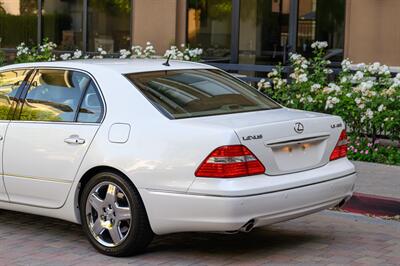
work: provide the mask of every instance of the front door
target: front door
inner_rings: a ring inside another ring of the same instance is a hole
[[[88,75],[83,73],[69,70],[60,70],[42,69],[37,71],[26,94],[26,98],[20,102],[18,109],[18,120],[11,121],[8,127],[4,149],[4,182],[11,202],[51,208],[58,208],[62,206],[66,199],[76,174],[87,150],[99,127],[99,123],[102,116],[101,99],[96,88]],[[83,106],[90,102],[92,106]]]
[[[0,201],[8,201],[8,198],[4,184],[3,175],[3,164],[1,163],[3,160],[3,145],[6,132],[7,128],[9,124],[10,118],[13,114],[14,109],[16,106],[16,97],[21,88],[26,84],[27,73],[31,70],[25,70],[8,70],[0,73],[0,170],[1,174],[0,181]]]

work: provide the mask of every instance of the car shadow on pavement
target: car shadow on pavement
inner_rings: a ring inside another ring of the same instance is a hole
[[[257,228],[248,233],[227,234],[207,233],[180,233],[156,237],[148,249],[148,253],[165,252],[177,252],[181,254],[190,253],[204,254],[225,257],[228,255],[234,256],[235,254],[242,255],[245,253],[251,255],[252,253],[257,254],[261,251],[265,255],[273,255],[275,251],[292,250],[307,243],[324,242],[325,236],[316,235],[311,233],[295,231],[291,231],[286,228],[282,229],[266,226],[268,227]]]
[[[276,226],[257,228],[248,233],[228,234],[200,233],[179,233],[155,237],[152,243],[144,254],[129,258],[118,258],[117,260],[122,263],[143,262],[153,264],[161,263],[167,259],[176,258],[182,263],[229,262],[229,259],[249,259],[267,256],[271,258],[283,253],[294,253],[299,252],[307,246],[325,242],[329,236],[325,235],[317,235],[306,231],[296,230],[296,223],[292,222],[283,228]],[[70,257],[77,258],[81,256],[88,264],[99,257],[108,258],[99,254],[91,247],[79,225],[56,219],[4,210],[0,210],[0,253],[9,256],[15,262],[24,263],[19,258],[20,254],[37,254],[41,256],[48,254],[52,256],[59,254],[66,258]]]

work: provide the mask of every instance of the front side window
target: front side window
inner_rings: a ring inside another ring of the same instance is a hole
[[[7,120],[10,109],[14,108],[16,103],[16,96],[18,90],[24,82],[26,76],[29,70],[16,70],[14,71],[9,71],[0,73],[0,120]]]
[[[43,121],[66,122],[71,122],[75,120],[75,116],[80,102],[81,97],[91,80],[90,77],[83,73],[67,70],[39,70],[36,74],[27,93],[21,112],[20,120],[29,121]]]
[[[162,112],[172,118],[184,118],[245,112],[265,110],[280,108],[280,106],[262,94],[252,87],[219,70],[198,69],[196,70],[177,70],[127,74],[126,77]]]

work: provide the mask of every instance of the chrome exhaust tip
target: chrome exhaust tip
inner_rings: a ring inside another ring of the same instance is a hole
[[[242,232],[248,233],[254,228],[255,224],[255,220],[253,219],[249,221],[246,224],[240,228],[239,231]]]
[[[349,196],[345,198],[341,201],[340,202],[337,206],[336,204],[336,207],[340,208],[347,203],[347,201],[352,197]]]

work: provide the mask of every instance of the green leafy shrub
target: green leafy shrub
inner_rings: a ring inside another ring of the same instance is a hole
[[[349,142],[348,155],[349,159],[353,160],[357,160],[371,162],[383,163],[387,164],[400,165],[400,150],[398,147],[381,145],[379,139],[373,142],[369,139],[364,137],[354,137],[354,135],[349,137]]]
[[[18,46],[17,47],[17,52],[16,56],[15,63],[40,62],[49,61],[55,61],[56,57],[54,53],[54,49],[58,46],[54,43],[47,40],[49,39],[44,39],[42,45],[36,46],[31,47],[31,48],[24,43],[22,43]]]

